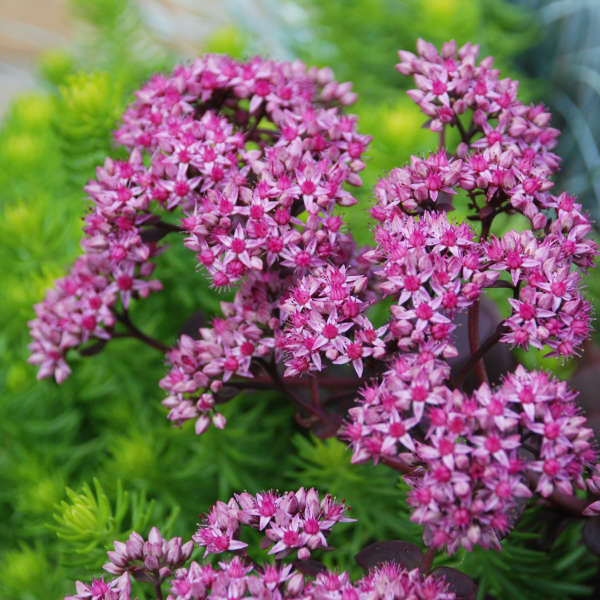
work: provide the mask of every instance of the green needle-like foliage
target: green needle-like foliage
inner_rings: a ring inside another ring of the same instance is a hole
[[[64,564],[93,569],[105,558],[106,547],[111,547],[113,540],[126,538],[131,531],[144,531],[150,527],[155,514],[155,501],[149,501],[144,493],[124,491],[122,483],[118,481],[114,493],[114,504],[110,500],[98,479],[93,478],[93,489],[86,483],[78,493],[69,488],[65,489],[68,500],[61,501],[54,516],[55,524],[53,528],[59,539],[65,542],[62,546],[64,550],[63,560]],[[162,527],[168,536],[168,523],[176,517],[177,512],[175,508]]]

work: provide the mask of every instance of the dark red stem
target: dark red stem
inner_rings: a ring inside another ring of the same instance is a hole
[[[161,220],[156,223],[151,225],[158,228],[163,229],[169,232],[184,232],[186,231],[183,227],[176,225]]]
[[[456,388],[461,387],[466,377],[473,367],[482,360],[484,355],[497,343],[503,334],[504,330],[503,322],[498,325],[498,326],[494,332],[488,336],[471,356],[468,361],[458,374],[453,383]]]
[[[277,367],[274,363],[270,363],[266,361],[259,361],[265,371],[271,378],[275,388],[280,390],[285,395],[293,401],[297,406],[314,415],[324,421],[327,419],[326,413],[319,407],[312,405],[296,395],[287,387],[285,381],[278,372]]]
[[[477,355],[479,348],[479,299],[470,306],[468,313],[468,333],[470,349],[473,358]],[[483,354],[481,354],[479,358],[476,359],[474,365],[478,383],[481,384],[488,382],[488,378],[483,359]]]
[[[115,314],[116,319],[126,327],[128,331],[128,335],[117,335],[114,337],[133,337],[158,350],[164,354],[168,352],[171,348],[159,341],[147,335],[137,328],[131,321],[127,312],[125,311],[121,314],[119,313]]]
[[[421,564],[419,569],[423,574],[427,574],[431,570],[436,553],[436,549],[433,546],[429,546]]]
[[[158,577],[154,578],[152,582],[153,584],[156,596],[156,600],[163,600],[163,597],[161,583],[159,577],[157,576]]]
[[[583,516],[583,512],[591,502],[576,496],[570,496],[556,489],[555,488],[551,495],[544,499],[557,507],[568,513],[579,517]],[[539,480],[539,475],[530,471],[526,471],[525,476],[531,488],[535,489]]]

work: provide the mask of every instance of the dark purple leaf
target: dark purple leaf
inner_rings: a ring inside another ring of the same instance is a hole
[[[582,537],[585,544],[590,551],[595,555],[600,556],[600,517],[587,518],[583,528]]]
[[[135,222],[138,224],[143,224],[147,226],[152,225],[154,225],[161,222],[161,216],[157,214],[147,214],[145,218],[144,218],[140,215],[139,219],[142,219]]]
[[[299,571],[305,575],[312,577],[314,577],[323,571],[325,571],[328,569],[323,564],[319,562],[314,560],[309,559],[307,560],[298,560],[294,561],[294,567]]]
[[[273,541],[265,537],[265,538],[262,539],[260,543],[260,547],[263,551],[264,550],[270,547],[273,543]]]
[[[475,600],[477,593],[477,586],[473,580],[462,572],[452,568],[446,567],[440,567],[433,570],[433,575],[438,576],[442,576],[448,583],[450,588],[456,595],[456,600]]]
[[[189,316],[187,320],[184,322],[179,331],[179,335],[187,335],[194,339],[200,339],[199,329],[205,325],[206,321],[204,312],[201,310],[197,310]]]
[[[441,191],[438,194],[435,204],[435,210],[442,212],[451,212],[455,210],[453,202],[453,196],[445,192]]]
[[[397,540],[389,540],[391,541],[376,542],[364,548],[355,555],[355,560],[363,569],[368,570],[377,565],[386,562],[394,562],[409,570],[416,568],[422,563],[424,555],[422,550],[413,543]]]

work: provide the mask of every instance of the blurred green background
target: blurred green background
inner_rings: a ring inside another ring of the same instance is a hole
[[[16,96],[6,108],[0,130],[0,256],[4,286],[0,299],[0,411],[0,599],[59,598],[74,591],[73,580],[99,573],[106,547],[135,528],[145,534],[153,523],[172,535],[190,536],[201,514],[218,498],[227,499],[233,491],[313,485],[347,499],[360,521],[333,539],[340,568],[351,568],[353,554],[368,542],[392,537],[420,541],[421,529],[408,522],[402,487],[392,470],[351,465],[342,443],[312,439],[294,425],[293,412],[276,394],[239,398],[225,407],[228,428],[196,437],[191,428],[173,429],[166,419],[157,382],[164,371],[162,355],[127,340],[114,341],[105,352],[87,359],[72,356],[73,374],[62,386],[35,380],[35,369],[27,364],[28,322],[33,316],[32,307],[79,253],[81,217],[87,205],[82,188],[107,154],[120,155],[111,142],[111,130],[133,93],[150,74],[204,51],[226,52],[241,58],[258,53],[281,59],[300,58],[311,64],[331,65],[339,80],[352,80],[360,98],[356,106],[361,131],[374,136],[359,202],[349,217],[360,238],[369,239],[364,217],[376,179],[414,154],[433,148],[438,141],[421,126],[423,118],[404,92],[411,84],[394,70],[398,48],[413,50],[419,35],[437,44],[450,39],[480,43],[483,55],[493,54],[504,75],[521,79],[521,99],[546,102],[555,112],[555,125],[565,129],[559,150],[565,161],[558,186],[577,194],[590,212],[600,217],[599,162],[600,47],[596,46],[600,12],[599,2],[472,0],[333,0],[193,2],[183,1],[74,0],[57,3],[67,11],[60,45],[47,44],[27,85],[34,89]],[[481,598],[548,598],[593,597],[594,562],[580,543],[580,524],[571,524],[557,539],[545,540],[540,522],[530,516],[506,542],[503,554],[479,552],[439,560],[459,567],[479,581]],[[159,259],[158,274],[167,290],[134,307],[133,317],[148,332],[171,344],[187,315],[200,307],[209,315],[218,309],[218,301],[195,268],[192,254],[175,247]],[[14,25],[14,15],[0,3],[4,29]],[[576,368],[550,362],[564,377]],[[10,72],[5,52],[3,77]]]

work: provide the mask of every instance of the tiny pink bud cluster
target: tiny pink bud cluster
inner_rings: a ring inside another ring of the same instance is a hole
[[[191,556],[193,549],[193,540],[183,543],[181,537],[175,537],[169,540],[164,539],[157,528],[153,526],[146,541],[138,532],[132,532],[127,542],[114,541],[114,550],[107,552],[109,560],[103,567],[107,572],[117,575],[129,573],[137,579],[152,578],[162,581],[170,575],[176,569],[184,564]]]

